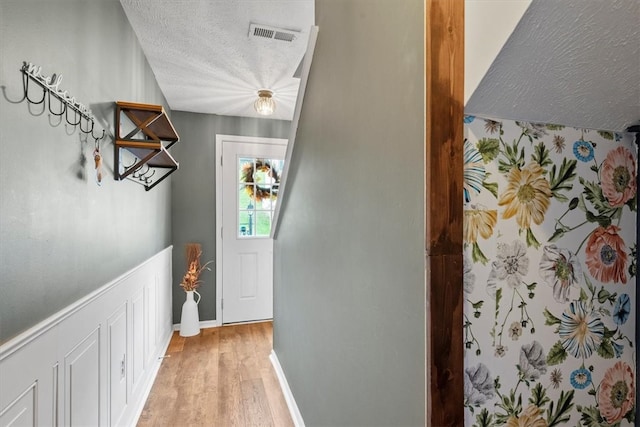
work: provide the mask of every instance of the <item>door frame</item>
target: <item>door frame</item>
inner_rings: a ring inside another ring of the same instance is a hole
[[[223,144],[227,142],[256,144],[287,145],[289,139],[232,135],[216,134],[215,153],[215,194],[216,214],[215,218],[216,242],[216,289],[215,326],[223,326],[223,320],[222,302],[223,290],[222,282],[223,278],[222,223],[222,174],[222,156]]]

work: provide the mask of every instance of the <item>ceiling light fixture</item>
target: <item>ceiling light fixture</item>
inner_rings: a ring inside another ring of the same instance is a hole
[[[264,89],[258,91],[258,99],[255,101],[254,106],[255,109],[258,114],[267,116],[272,114],[275,110],[276,105],[273,99],[273,91]]]

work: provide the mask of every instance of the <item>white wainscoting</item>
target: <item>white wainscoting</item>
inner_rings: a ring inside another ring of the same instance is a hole
[[[135,425],[154,380],[173,331],[172,312],[172,247],[168,247],[135,268],[11,340],[0,347],[0,426],[126,426]]]

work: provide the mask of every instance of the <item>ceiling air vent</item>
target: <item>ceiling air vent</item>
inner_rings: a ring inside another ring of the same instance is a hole
[[[250,24],[249,35],[250,38],[257,38],[270,39],[282,41],[290,42],[294,41],[297,37],[299,33],[298,31],[289,30],[283,29],[262,25],[254,24]]]

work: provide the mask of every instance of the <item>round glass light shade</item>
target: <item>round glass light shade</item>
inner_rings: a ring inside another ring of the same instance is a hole
[[[254,106],[255,109],[258,114],[267,116],[272,114],[275,110],[276,105],[272,97],[273,96],[273,92],[269,90],[258,90],[258,99],[255,101]]]

